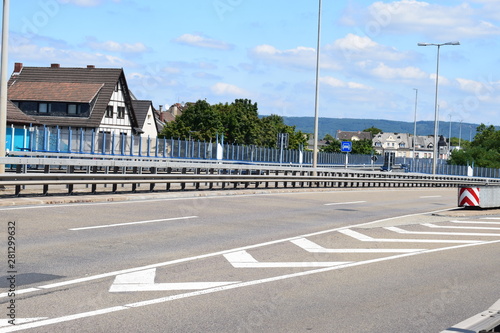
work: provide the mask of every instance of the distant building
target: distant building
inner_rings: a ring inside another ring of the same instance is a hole
[[[345,131],[337,130],[336,138],[341,141],[353,141],[368,140],[372,140],[372,133],[370,132],[358,131]]]

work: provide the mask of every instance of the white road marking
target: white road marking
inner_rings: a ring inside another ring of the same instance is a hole
[[[288,279],[316,274],[341,269],[369,264],[386,261],[422,254],[438,252],[468,247],[473,246],[500,243],[500,239],[495,241],[484,242],[477,244],[467,244],[457,245],[445,248],[432,249],[419,252],[408,253],[392,256],[357,262],[330,267],[323,268],[285,275],[244,282],[218,287],[191,292],[180,294],[127,304],[122,306],[118,306],[106,308],[94,311],[87,312],[39,321],[22,325],[17,325],[2,329],[0,331],[5,333],[17,331],[31,328],[35,328],[74,320],[84,318],[92,317],[104,314],[146,306],[164,303],[176,300],[219,292],[234,289]]]
[[[453,221],[448,221],[452,223],[469,224],[494,224],[492,225],[500,224],[500,222],[482,221],[468,221],[452,220]]]
[[[348,249],[350,248],[337,249],[325,248],[305,238],[290,241],[296,245],[309,252],[314,253],[405,253],[416,252],[426,250],[424,249],[360,249]]]
[[[252,256],[247,252],[243,250],[226,254],[224,256],[231,264],[234,268],[296,268],[319,267],[327,267],[346,264],[351,262],[284,262],[259,262]]]
[[[331,203],[323,204],[326,206],[336,205],[353,204],[366,203],[366,201],[353,201],[351,202],[345,202]]]
[[[500,228],[498,227],[478,227],[458,226],[441,226],[430,223],[422,223],[423,226],[426,226],[432,228],[437,228],[452,229],[456,229],[483,230],[500,230]]]
[[[116,277],[108,292],[128,292],[151,291],[161,291],[198,290],[212,288],[241,282],[242,281],[219,282],[198,282],[176,283],[155,283],[156,268],[152,268],[147,270],[118,275]]]
[[[298,236],[251,245],[235,248],[230,250],[226,250],[200,255],[164,262],[132,268],[104,273],[50,284],[39,286],[35,288],[20,289],[16,293],[27,293],[42,290],[57,288],[80,283],[111,277],[122,274],[153,268],[161,267],[197,260],[203,259],[237,251],[250,249],[287,242],[295,239],[321,235],[343,230],[349,227],[340,227],[311,233]],[[350,226],[350,228],[367,226],[394,219],[405,217],[409,217],[435,213],[445,211],[446,209],[436,210],[425,213],[410,214],[392,218],[387,218]],[[430,240],[431,243],[480,243],[480,241],[438,241]],[[8,293],[0,293],[0,298],[7,297]],[[148,202],[155,201],[169,201],[167,200],[147,200]],[[393,240],[400,242],[405,242],[405,240]],[[379,240],[371,240],[374,241],[381,241]],[[59,205],[54,207],[60,207]]]
[[[41,320],[47,319],[49,317],[38,317],[36,318],[15,318],[14,322],[16,326],[17,325],[28,323]],[[0,319],[0,328],[3,327],[8,327],[13,325],[8,321],[12,319]]]
[[[189,219],[197,218],[199,216],[188,216],[184,217],[170,218],[162,219],[150,220],[133,222],[121,223],[114,224],[102,225],[87,227],[74,228],[68,229],[72,231],[86,230],[95,229],[106,228],[124,226],[143,224],[162,222]]]
[[[414,243],[412,242],[421,243],[454,243],[471,244],[482,243],[481,241],[471,240],[447,240],[425,239],[396,239],[380,238],[376,239],[353,230],[349,229],[338,230],[339,232],[345,235],[352,237],[361,241],[372,242],[405,242]]]
[[[488,233],[463,233],[441,232],[425,232],[413,231],[409,231],[396,227],[384,227],[385,229],[396,232],[402,234],[407,234],[428,235],[433,235],[460,236],[479,236],[492,237],[496,237],[500,236],[500,234]]]

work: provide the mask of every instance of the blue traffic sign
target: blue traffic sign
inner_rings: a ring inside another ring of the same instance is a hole
[[[341,144],[341,152],[351,152],[352,150],[352,142],[348,141],[342,141]]]

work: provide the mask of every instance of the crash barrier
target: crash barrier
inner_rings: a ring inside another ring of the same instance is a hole
[[[481,333],[496,332],[500,332],[500,299],[496,302],[487,310],[471,317],[441,332],[442,333],[455,333],[459,332],[468,333]]]
[[[192,189],[206,189],[247,188],[252,185],[256,188],[301,187],[322,187],[326,188],[345,187],[444,187],[500,185],[500,180],[452,176],[434,176],[421,174],[369,172],[344,169],[322,168],[313,169],[304,167],[271,165],[253,165],[222,163],[213,161],[201,163],[191,161],[185,162],[162,160],[140,160],[142,161],[107,159],[77,159],[8,157],[0,159],[0,163],[16,164],[18,173],[7,173],[0,176],[0,187],[15,187],[14,195],[20,195],[25,188],[41,186],[41,193],[45,195],[49,193],[49,188],[58,185],[65,185],[68,193],[73,195],[76,185],[84,185],[90,188],[91,193],[110,190],[98,189],[98,185],[110,186],[113,193],[118,191],[118,185],[123,192],[125,184],[129,187],[125,190],[136,192],[141,185],[149,185],[148,191],[158,191],[160,185],[164,185],[164,191],[172,190],[171,185],[176,184],[184,191],[190,183]],[[30,164],[39,166],[38,172],[22,173]],[[58,168],[56,173],[51,169],[51,165]]]
[[[459,188],[458,195],[458,207],[472,207],[489,208],[500,207],[500,188],[492,187],[486,187],[477,186],[473,187],[463,187]]]

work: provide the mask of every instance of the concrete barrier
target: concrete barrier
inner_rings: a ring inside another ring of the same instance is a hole
[[[494,186],[480,186],[478,187],[463,187],[459,188],[458,197],[458,207],[470,207],[491,208],[500,207],[500,187]]]

